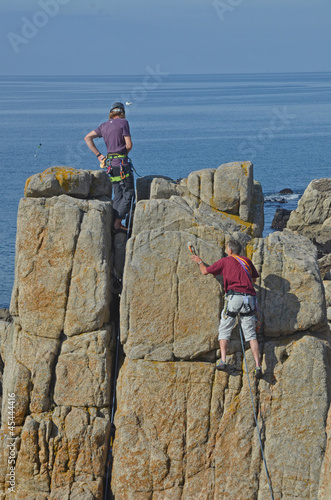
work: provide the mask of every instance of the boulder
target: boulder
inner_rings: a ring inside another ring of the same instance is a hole
[[[4,387],[7,390],[4,393],[4,411],[7,411],[8,403],[8,394],[16,394],[16,425],[22,425],[28,412],[40,413],[51,409],[52,401],[52,397],[51,393],[54,380],[54,372],[57,359],[60,349],[60,341],[56,339],[52,339],[45,337],[39,337],[23,332],[17,323],[12,330],[12,338],[7,340],[10,344],[10,350],[7,345],[7,351],[5,356]]]
[[[109,321],[109,304],[111,300],[111,292],[110,288],[111,278],[111,243],[112,211],[111,204],[95,200],[89,201],[86,211],[81,211],[81,220],[73,257],[69,288],[67,294],[66,310],[63,330],[65,335],[70,336],[99,329]]]
[[[293,190],[289,188],[285,188],[281,190],[280,189],[279,194],[293,194]]]
[[[38,198],[26,198],[21,200],[19,205],[16,250],[15,282],[11,302],[11,315],[18,317],[23,330],[31,334],[58,339],[64,329],[66,336],[98,329],[108,320],[110,297],[110,270],[111,236],[110,232],[112,217],[111,203],[96,200],[84,201],[64,195],[50,199]]]
[[[90,174],[85,170],[79,170],[74,168],[62,166],[47,168],[43,173],[36,174],[27,179],[24,193],[26,197],[52,197],[70,193],[71,196],[76,196],[82,198],[87,198],[90,188],[92,179]]]
[[[219,239],[224,240],[224,237],[235,237],[245,246],[252,236],[260,236],[262,231],[261,221],[256,223],[247,223],[241,220],[237,217],[226,213],[217,211],[204,203],[200,203],[198,207],[193,208],[184,197],[176,196],[171,196],[171,199],[155,199],[140,201],[136,206],[133,227],[133,234],[136,235],[144,230],[151,230],[157,228],[166,231],[187,231],[187,232],[209,240],[219,241]]]
[[[215,209],[239,216],[245,222],[249,222],[250,209],[253,196],[254,187],[253,176],[253,165],[249,162],[234,162],[221,165],[216,169],[206,169],[194,172],[189,175],[187,181],[187,187],[190,193]]]
[[[102,408],[110,405],[112,364],[112,357],[113,352],[112,343],[113,338],[111,328],[108,328],[104,330],[82,334],[78,336],[70,337],[61,344],[61,351],[56,362],[56,377],[54,393],[54,401],[59,406],[94,407]]]
[[[155,178],[156,179],[163,179],[168,181],[174,185],[175,185],[174,181],[170,178],[165,176],[159,176],[147,175],[149,176],[137,177],[136,182],[136,201],[145,200],[150,198],[151,192],[151,186]]]
[[[323,285],[316,258],[317,254],[315,247],[308,239],[286,229],[282,232],[270,233],[267,238],[255,240],[253,245],[252,260],[260,275],[257,287],[257,293],[261,322],[261,329],[267,337],[291,336],[294,332],[324,327],[326,319],[326,309]]]
[[[87,172],[91,175],[91,183],[89,193],[89,197],[99,198],[102,197],[107,197],[111,199],[112,195],[112,185],[109,175],[104,170],[93,171],[91,170]]]
[[[160,178],[158,177],[153,179],[150,188],[150,199],[168,199],[172,196],[180,196],[187,195],[188,191],[186,186],[186,182],[175,182],[171,180],[164,178]]]
[[[275,213],[271,226],[272,229],[283,230],[286,226],[290,216],[291,212],[290,210],[282,209],[277,208],[279,209],[276,209]]]
[[[143,358],[166,361],[175,359],[194,359],[212,351],[217,349],[217,338],[215,334],[218,326],[221,304],[221,290],[219,284],[212,276],[202,278],[197,266],[192,263],[188,247],[189,242],[193,243],[197,251],[206,262],[210,262],[215,255],[223,256],[223,250],[211,242],[200,240],[184,232],[153,230],[142,232],[128,241],[123,291],[121,298],[121,338],[126,355],[131,359]],[[192,310],[192,303],[197,304]],[[209,297],[208,301],[201,297]]]
[[[81,170],[66,166],[58,166],[47,168],[44,172],[36,174],[27,179],[25,187],[25,197],[31,197],[38,198],[43,197],[47,198],[64,194],[78,198],[82,198],[107,196],[111,198],[112,192],[112,186],[108,175],[104,170],[96,171]]]
[[[176,223],[176,215],[179,207],[181,208],[180,219],[191,219],[191,224],[197,224],[192,218],[198,219],[199,224],[211,225],[215,227],[221,226],[222,231],[244,233],[257,238],[262,235],[264,223],[263,205],[264,201],[261,185],[253,179],[253,166],[250,162],[222,164],[218,169],[206,169],[193,172],[185,179],[176,182],[166,178],[153,178],[150,187],[150,191],[143,197],[139,197],[136,212],[140,207],[140,214],[136,216],[134,228],[136,234],[140,229],[139,224],[146,224],[146,228],[153,223],[152,228],[159,227],[161,222],[159,216],[166,217],[165,225],[171,224]],[[148,200],[162,200],[157,220],[148,220],[148,213],[160,205],[153,203],[149,205]],[[145,212],[142,218],[141,209]],[[169,199],[170,205],[164,201]],[[235,184],[231,185],[232,178]],[[185,221],[186,228],[189,223]]]
[[[290,229],[304,235],[309,238],[316,244],[320,258],[327,254],[331,253],[331,178],[312,180],[304,193],[298,204],[298,208],[292,212],[287,225],[288,229]]]

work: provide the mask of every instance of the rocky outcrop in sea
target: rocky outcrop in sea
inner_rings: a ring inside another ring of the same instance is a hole
[[[51,500],[91,500],[104,498],[107,472],[115,499],[260,499],[270,498],[270,486],[275,499],[289,498],[328,500],[331,496],[331,455],[330,432],[331,356],[330,343],[331,297],[327,245],[319,262],[321,241],[325,242],[327,219],[324,214],[331,197],[330,179],[316,180],[313,191],[303,196],[286,229],[263,238],[263,195],[261,185],[253,179],[253,165],[249,162],[235,162],[191,173],[188,178],[175,182],[168,178],[140,179],[132,235],[126,245],[126,236],[111,233],[112,217],[111,186],[105,172],[81,171],[67,167],[54,167],[29,179],[18,212],[15,276],[10,312],[0,320],[3,391],[0,466],[0,499]],[[246,348],[247,372],[237,326],[228,349],[229,372],[215,372],[214,364],[218,356],[217,330],[223,303],[222,280],[202,275],[190,259],[188,243],[193,244],[205,263],[211,263],[224,256],[227,239],[235,237],[240,241],[259,272],[257,286],[260,322],[259,338],[264,376],[259,382],[253,377],[254,359]],[[115,409],[113,405],[116,347],[119,323],[121,343]],[[254,405],[270,482],[266,475],[253,410]],[[110,440],[111,420],[115,412],[115,440]],[[314,220],[306,215],[315,200]]]

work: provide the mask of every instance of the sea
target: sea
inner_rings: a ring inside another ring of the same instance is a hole
[[[271,222],[277,208],[295,209],[300,198],[311,180],[331,176],[331,73],[180,75],[169,74],[156,67],[146,67],[145,75],[128,76],[0,76],[1,149],[0,154],[1,177],[0,195],[0,308],[9,306],[14,277],[16,222],[18,205],[27,178],[52,166],[66,165],[81,169],[99,169],[99,163],[83,141],[85,135],[106,120],[112,103],[118,101],[126,103],[127,118],[130,124],[133,147],[130,155],[138,175],[165,175],[175,179],[186,177],[192,171],[204,168],[216,168],[223,163],[250,160],[254,165],[254,178],[262,184],[265,201],[265,221],[264,236],[271,232]],[[101,152],[106,153],[102,139],[97,139],[97,145]],[[294,192],[285,196],[279,193],[286,187]]]

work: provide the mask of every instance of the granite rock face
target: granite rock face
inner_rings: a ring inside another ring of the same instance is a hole
[[[191,272],[191,264],[188,260],[188,242],[196,243],[197,239],[184,232],[151,230],[143,232],[129,241],[124,279],[124,286],[121,303],[121,338],[126,355],[132,359],[143,358],[164,361],[179,359],[193,359],[211,351],[217,347],[215,333],[217,329],[221,302],[220,298],[221,292],[218,282],[211,277],[204,279],[197,272]],[[215,253],[220,253],[220,249],[214,244],[202,240],[196,248],[206,260],[210,260]],[[203,299],[199,302],[199,298],[207,295],[210,299],[208,303]],[[196,305],[192,311],[192,304]]]
[[[121,307],[121,338],[126,356],[118,382],[116,425],[112,487],[116,499],[202,499],[263,500],[271,496],[261,454],[248,383],[249,376],[274,498],[326,499],[330,491],[328,484],[331,475],[327,417],[330,405],[331,367],[330,332],[327,324],[325,293],[318,265],[316,248],[307,238],[287,230],[261,239],[257,223],[253,231],[252,218],[247,222],[248,205],[253,193],[246,193],[240,213],[239,188],[221,204],[219,192],[213,193],[216,171],[207,170],[190,174],[189,178],[176,183],[158,178],[151,183],[149,199],[137,203],[132,237],[128,242]],[[223,306],[222,281],[209,276],[202,276],[191,260],[187,245],[192,243],[204,262],[209,264],[223,257],[227,240],[232,237],[240,240],[261,275],[256,285],[261,331],[259,335],[264,377],[259,383],[253,379],[254,361],[250,350],[246,351],[248,366],[247,372],[236,327],[228,349],[228,372],[216,372],[213,365],[218,355],[217,333],[220,313]],[[255,214],[259,213],[260,207],[255,205]],[[225,176],[225,187],[231,177]]]
[[[216,372],[210,363],[196,362],[163,362],[127,359],[121,370],[118,386],[118,408],[115,421],[117,432],[115,442],[115,459],[113,473],[113,490],[117,500],[132,498],[188,499],[195,498],[208,499],[221,498],[249,500],[271,498],[262,460],[250,398],[248,382],[241,353],[237,352],[232,357],[236,368],[230,373]],[[325,360],[331,361],[329,346],[325,342],[308,334],[292,338],[290,342],[279,343],[269,340],[265,346],[263,367],[266,377],[257,385],[252,376],[253,360],[249,351],[248,363],[255,407],[264,445],[264,451],[272,484],[275,499],[286,498],[317,499],[325,443],[325,418],[329,405],[327,389],[330,379]]]
[[[206,169],[191,173],[187,179],[187,187],[190,193],[198,199],[218,210],[227,212],[234,215],[238,215],[243,221],[249,222],[250,209],[253,196],[253,165],[249,162],[234,162],[221,165],[218,169]]]
[[[326,309],[324,290],[317,262],[317,252],[315,246],[306,238],[285,229],[282,233],[278,232],[270,234],[267,238],[255,240],[252,257],[253,262],[260,275],[259,281],[256,287],[262,329],[266,337],[288,336],[296,332],[319,328],[325,326]]]
[[[1,344],[1,356],[4,362],[0,468],[0,496],[2,500],[11,498],[28,500],[79,499],[89,500],[102,498],[109,439],[113,360],[115,347],[113,319],[109,313],[113,294],[112,261],[112,206],[107,185],[103,185],[103,174],[55,167],[35,176],[27,183],[26,198],[20,200],[17,229],[15,279],[10,310],[12,318],[0,322]],[[15,494],[8,490],[9,450],[15,439]],[[7,423],[13,399],[15,410],[14,428]]]
[[[62,332],[68,336],[99,329],[108,319],[108,306],[110,299],[110,259],[111,237],[110,232],[112,216],[111,203],[97,200],[78,200],[66,195],[49,198],[23,198],[20,203],[18,217],[18,229],[16,247],[16,263],[15,282],[10,309],[13,316],[19,316],[22,329],[27,332],[44,337],[59,338]]]
[[[297,210],[292,211],[287,227],[292,230],[304,235],[310,239],[317,247],[319,254],[319,258],[331,253],[331,178],[312,180],[299,201]]]
[[[249,162],[232,162],[234,163],[223,164],[217,169],[206,169],[193,172],[186,179],[182,179],[176,183],[165,179],[155,178],[150,185],[150,200],[157,200],[172,199],[174,203],[181,204],[183,209],[187,211],[189,206],[195,223],[221,227],[222,232],[227,225],[237,226],[238,230],[257,237],[262,235],[264,223],[262,186],[253,179],[253,165]],[[137,206],[145,206],[147,203],[141,202]],[[232,226],[231,233],[235,231]]]
[[[26,196],[19,205],[15,279],[10,314],[0,319],[1,357],[4,363],[0,467],[0,500],[99,500],[103,499],[109,438],[115,344],[115,318],[118,293],[123,279],[120,308],[123,355],[117,386],[116,431],[113,452],[111,488],[116,500],[136,499],[140,500],[193,499],[265,500],[270,497],[253,410],[254,406],[275,499],[329,500],[331,492],[331,412],[331,354],[327,310],[331,303],[328,280],[321,281],[316,248],[305,236],[289,230],[263,238],[263,198],[261,186],[254,180],[251,162],[235,162],[191,173],[188,178],[176,182],[160,177],[140,183],[144,192],[136,206],[132,236],[127,244],[122,234],[111,235],[112,207],[102,173],[56,169],[39,175],[27,183]],[[237,238],[261,275],[256,285],[261,330],[259,336],[264,376],[259,382],[253,377],[254,362],[250,349],[246,349],[246,366],[237,327],[229,344],[226,373],[215,371],[214,363],[219,355],[217,333],[223,302],[223,279],[202,275],[191,260],[187,244],[191,243],[207,265],[223,257],[228,238]],[[15,494],[8,492],[9,451],[15,437]],[[12,430],[7,422],[14,394],[16,423]],[[123,252],[126,245],[125,266]]]

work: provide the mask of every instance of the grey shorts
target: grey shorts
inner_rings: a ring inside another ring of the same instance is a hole
[[[232,317],[227,314],[229,311],[233,313],[248,313],[256,307],[255,297],[249,295],[245,296],[241,295],[229,295],[226,299],[223,311],[222,310],[218,339],[221,340],[229,340],[236,321],[236,317]],[[244,335],[245,341],[256,340],[256,317],[254,313],[250,315],[246,315],[240,316],[242,330]]]

